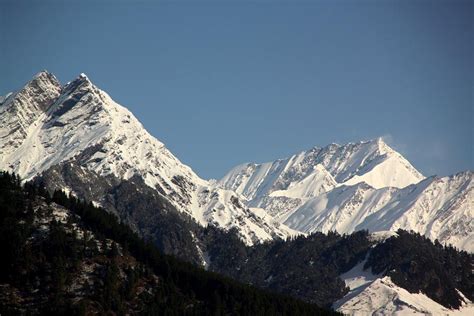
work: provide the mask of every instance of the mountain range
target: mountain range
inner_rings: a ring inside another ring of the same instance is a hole
[[[142,236],[158,245],[161,250],[205,267],[246,280],[243,275],[235,275],[217,264],[225,252],[219,243],[227,240],[221,232],[235,234],[245,247],[259,246],[266,242],[290,240],[320,232],[326,233],[334,231],[343,234],[366,230],[372,233],[389,234],[400,229],[417,232],[434,241],[474,253],[474,210],[473,171],[465,171],[448,177],[424,176],[402,156],[380,139],[342,145],[332,144],[322,148],[316,147],[287,158],[265,163],[247,163],[233,168],[219,181],[209,181],[201,178],[189,167],[180,162],[161,142],[147,132],[134,115],[97,87],[83,74],[63,86],[50,72],[41,71],[19,90],[0,98],[0,170],[17,173],[22,179],[42,184],[52,192],[59,189],[79,198],[88,200],[114,214]],[[371,289],[392,286],[387,277],[381,274],[371,280]],[[366,299],[371,295],[361,291],[357,297],[359,305],[370,306]],[[347,302],[337,302],[334,306],[345,312],[352,312]],[[396,297],[386,290],[380,290],[386,299]]]
[[[218,182],[221,187],[240,193],[247,199],[247,206],[264,209],[277,220],[295,230],[306,233],[335,231],[346,233],[364,229],[374,232],[382,231],[411,230],[443,243],[452,245],[470,252],[474,252],[474,204],[473,171],[467,171],[446,177],[433,176],[426,178],[409,163],[405,158],[379,139],[343,145],[332,144],[322,148],[316,147],[287,158],[261,164],[249,163],[238,166],[233,169]]]

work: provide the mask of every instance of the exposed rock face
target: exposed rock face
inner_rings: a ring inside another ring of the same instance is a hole
[[[46,72],[42,72],[38,74],[19,91],[8,95],[0,101],[0,161],[4,160],[6,156],[16,151],[28,136],[30,130],[34,128],[34,124],[50,107],[55,102],[59,96],[62,88],[59,82],[53,75]]]
[[[54,171],[58,167],[67,163],[70,167],[63,179],[51,179],[51,185],[56,186],[56,181],[73,192],[101,204],[106,197],[95,193],[93,198],[87,191],[98,193],[106,189],[99,187],[113,177],[118,182],[134,179],[145,184],[163,199],[168,201],[175,209],[189,217],[202,226],[211,225],[227,230],[235,229],[241,238],[249,245],[275,238],[285,238],[296,233],[265,214],[256,214],[247,208],[243,202],[236,203],[233,201],[243,198],[234,192],[220,188],[196,175],[191,168],[183,164],[159,141],[148,133],[133,115],[125,108],[115,102],[104,92],[98,89],[84,73],[68,84],[61,86],[54,76],[46,72],[41,72],[21,90],[5,99],[0,107],[0,149],[0,169],[15,172],[25,179],[30,179],[50,170]],[[83,188],[73,181],[87,171],[92,172],[87,175],[96,179]]]

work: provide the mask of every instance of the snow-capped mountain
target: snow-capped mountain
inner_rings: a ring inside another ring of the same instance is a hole
[[[371,141],[342,145],[332,144],[323,148],[315,147],[309,150],[294,155],[289,158],[261,164],[248,163],[238,166],[233,169],[218,182],[221,187],[236,191],[248,199],[251,206],[264,208],[274,217],[281,220],[309,199],[320,195],[342,185],[352,185],[365,182],[375,188],[392,187],[401,188],[418,182],[424,178],[408,161],[386,144],[381,138]]]
[[[433,240],[437,239],[441,242],[451,244],[459,248],[474,252],[474,224],[472,220],[474,216],[474,189],[473,184],[474,172],[467,171],[448,177],[430,177],[417,184],[401,189],[386,187],[388,188],[375,189],[364,183],[351,186],[341,186],[331,191],[309,200],[293,212],[283,222],[294,229],[305,232],[326,231],[335,230],[342,233],[350,233],[357,230],[366,229],[372,232],[402,229],[415,231],[425,235]]]
[[[248,246],[266,240],[319,231],[348,233],[364,229],[382,233],[371,236],[391,237],[397,229],[413,230],[426,236],[474,253],[474,206],[473,171],[468,171],[447,177],[424,177],[403,157],[380,139],[343,145],[332,144],[323,148],[316,147],[288,158],[261,164],[246,164],[236,167],[218,182],[202,180],[191,168],[183,164],[158,140],[149,134],[131,112],[114,101],[83,74],[64,86],[50,73],[43,71],[38,74],[20,90],[0,98],[0,170],[13,171],[25,179],[39,179],[49,183],[48,189],[63,189],[102,206],[115,213],[146,239],[155,242],[166,253],[178,252],[181,257],[217,272],[227,271],[230,276],[238,275],[244,266],[252,273],[242,273],[243,281],[254,284],[260,277],[264,285],[270,283],[272,278],[284,280],[301,272],[301,287],[294,288],[315,295],[316,279],[307,280],[308,270],[314,263],[311,237],[294,239],[295,243],[306,244],[311,251],[292,252],[291,242],[274,244],[276,254],[264,245],[260,247],[244,247],[234,235],[203,227],[208,225],[235,231]],[[352,290],[333,306],[342,312],[351,314],[444,313],[454,312],[421,293],[410,293],[385,274],[375,275],[363,269],[364,261],[340,276]],[[472,302],[464,300],[470,306],[463,306],[462,311],[472,311]],[[262,258],[267,258],[267,267],[262,267]],[[259,273],[259,278],[252,279],[254,272]],[[253,255],[255,263],[247,265]]]
[[[141,177],[145,183],[167,198],[179,210],[189,215],[202,225],[212,224],[225,229],[236,228],[242,239],[248,244],[278,237],[285,238],[294,232],[273,219],[266,213],[259,215],[252,212],[243,204],[238,194],[229,190],[219,188],[197,176],[189,167],[183,164],[159,141],[148,133],[137,119],[127,109],[113,101],[108,94],[98,88],[83,74],[64,86],[50,73],[43,71],[38,74],[20,90],[3,98],[0,107],[0,170],[14,171],[24,179],[30,179],[55,166],[65,162],[74,161],[80,156],[81,167],[105,177],[109,175],[126,180],[136,176]]]
[[[222,187],[234,190],[247,198],[249,206],[262,208],[279,221],[298,231],[308,233],[319,231],[326,232],[335,230],[341,233],[350,233],[357,230],[367,229],[371,232],[402,229],[412,230],[423,234],[430,238],[470,251],[474,251],[474,208],[473,171],[468,171],[444,178],[435,177],[425,178],[404,158],[380,139],[341,146],[333,144],[321,149],[316,148],[294,155],[289,158],[261,164],[246,164],[235,167],[217,183]]]
[[[42,73],[37,75],[35,79],[30,82],[28,88],[25,88],[15,93],[10,93],[5,96],[0,98],[0,156],[3,167],[3,162],[7,156],[12,155],[28,136],[28,129],[33,123],[39,119],[49,107],[59,96],[61,91],[61,87],[57,82],[55,77],[47,73]]]
[[[221,185],[242,194],[247,198],[251,200],[278,190],[287,190],[295,186],[300,182],[305,181],[307,185],[312,185],[311,177],[314,177],[314,173],[322,173],[329,188],[336,183],[349,185],[364,182],[376,188],[391,186],[401,188],[418,182],[424,178],[406,159],[387,145],[382,138],[370,141],[343,145],[332,144],[323,148],[315,147],[309,150],[294,155],[288,158],[261,164],[254,164],[250,163],[237,166],[220,180]],[[318,178],[314,181],[320,182],[322,180]]]

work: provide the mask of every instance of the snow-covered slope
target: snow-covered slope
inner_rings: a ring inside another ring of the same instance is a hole
[[[2,165],[6,157],[15,151],[24,142],[28,135],[28,130],[32,125],[59,96],[62,87],[54,76],[45,72],[38,74],[22,89],[15,93],[10,93],[0,99],[0,157]]]
[[[309,200],[286,218],[283,222],[290,227],[303,232],[327,231],[335,230],[341,233],[350,233],[356,230],[367,229],[372,232],[383,231],[395,231],[399,229],[410,230],[423,234],[433,240],[437,239],[443,243],[448,243],[465,250],[474,252],[474,192],[473,182],[474,174],[471,170],[448,177],[430,177],[417,184],[402,189],[390,188],[375,189],[364,183],[351,186],[341,186],[331,191]]]
[[[274,191],[287,189],[306,179],[306,185],[312,185],[312,181],[308,181],[308,177],[315,172],[323,172],[331,176],[325,181],[343,184],[353,184],[365,182],[376,188],[391,186],[401,188],[418,182],[424,178],[407,160],[378,138],[375,140],[357,143],[351,143],[344,145],[331,144],[323,148],[315,147],[309,150],[294,155],[289,158],[261,164],[245,164],[238,166],[233,169],[219,181],[219,185],[242,194],[250,200],[269,194]],[[319,181],[322,179],[313,179]]]
[[[276,219],[296,230],[307,233],[319,231],[325,232],[335,230],[341,233],[348,233],[365,228],[372,232],[401,229],[412,230],[433,239],[470,251],[474,251],[474,195],[472,186],[473,172],[467,171],[445,178],[431,177],[426,179],[402,156],[387,145],[380,138],[372,141],[343,145],[332,144],[321,149],[315,148],[295,155],[290,158],[262,164],[245,164],[236,167],[217,183],[222,187],[237,191],[246,197],[250,206],[263,208]]]
[[[112,175],[121,179],[128,179],[137,175],[143,178],[146,184],[155,189],[170,200],[179,210],[188,214],[202,225],[212,224],[227,229],[236,228],[245,242],[249,244],[278,237],[284,238],[295,233],[266,214],[262,217],[252,212],[241,202],[242,198],[234,192],[220,188],[200,178],[187,166],[183,164],[159,141],[148,133],[132,113],[112,100],[108,94],[98,88],[83,74],[63,87],[51,73],[44,71],[37,75],[18,92],[9,96],[0,106],[0,170],[14,171],[25,179],[29,179],[56,165],[74,159],[80,161],[81,166],[102,176]]]
[[[307,201],[283,220],[295,229],[306,232],[312,232],[321,231],[326,232],[335,230],[341,233],[350,232],[369,215],[374,213],[382,206],[388,203],[396,189],[391,188],[375,189],[365,183],[361,183],[351,186],[342,186]]]
[[[340,276],[345,282],[351,291],[342,299],[334,303],[333,308],[347,315],[454,315],[471,315],[474,311],[474,305],[469,300],[465,299],[465,304],[458,310],[452,310],[445,307],[434,301],[423,293],[411,293],[393,283],[389,276],[373,275],[369,269],[363,270],[365,260]]]
[[[401,188],[418,182],[424,178],[408,161],[386,144],[381,138],[370,141],[342,145],[332,144],[322,148],[315,147],[287,158],[261,164],[244,164],[234,168],[217,183],[222,187],[233,190],[245,196],[249,201],[249,205],[264,208],[274,217],[281,220],[309,199],[330,191],[339,185],[351,185],[365,182],[375,188],[394,187]]]
[[[458,310],[452,310],[445,307],[434,301],[422,293],[411,293],[404,289],[394,284],[389,277],[383,277],[353,289],[349,295],[336,303],[336,309],[341,312],[347,315],[449,315],[472,315],[474,312],[474,307],[472,303],[468,301]]]
[[[314,197],[331,190],[337,185],[337,183],[332,176],[320,163],[314,166],[313,171],[306,176],[306,177],[299,181],[292,182],[289,184],[287,189],[280,190],[276,190],[270,193],[269,196],[274,197],[281,196],[285,196],[291,198],[310,198]]]

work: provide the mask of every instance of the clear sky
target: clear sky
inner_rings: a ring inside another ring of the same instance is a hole
[[[281,158],[316,145],[364,140],[382,136],[426,175],[435,174],[444,175],[473,168],[473,114],[474,64],[473,41],[474,1],[246,1],[122,1],[0,1],[0,95],[17,89],[43,68],[52,71],[64,84],[84,71],[93,82],[134,113],[147,129],[183,161],[205,178],[218,178],[234,165],[248,161],[262,162]]]

